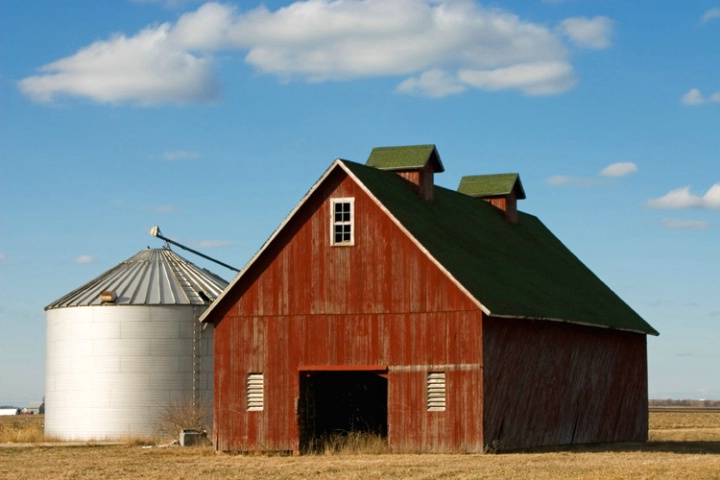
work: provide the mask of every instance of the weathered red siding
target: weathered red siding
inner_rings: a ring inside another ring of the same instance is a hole
[[[423,253],[361,188],[339,168],[331,172],[228,293],[221,320],[215,322],[215,447],[220,450],[274,450],[297,451],[300,447],[301,376],[326,369],[376,371],[387,377],[388,442],[394,451],[482,451],[484,447],[517,448],[545,445],[618,441],[644,441],[647,435],[647,363],[645,335],[553,322],[484,317],[480,308]],[[354,246],[330,246],[330,199],[354,197]],[[427,372],[445,371],[447,396],[446,411],[427,412]],[[264,411],[247,411],[246,378],[248,373],[263,373],[265,382]]]
[[[423,168],[404,171],[397,171],[396,173],[407,180],[413,185],[419,196],[425,200],[431,201],[434,197],[434,174],[433,167],[428,164]]]
[[[233,290],[233,303],[215,329],[215,425],[216,447],[221,450],[299,450],[298,402],[300,373],[304,366],[320,367],[387,366],[388,388],[388,440],[394,451],[482,451],[482,313],[474,303],[410,241],[354,181],[336,169],[304,205]],[[355,246],[330,247],[330,198],[355,198]],[[425,401],[427,371],[446,371],[448,407],[445,412],[428,412]],[[245,378],[248,373],[265,373],[265,411],[247,411]]]
[[[511,193],[503,196],[493,197],[486,197],[482,199],[503,211],[505,217],[510,223],[516,224],[518,220],[517,203],[517,195],[512,191]]]
[[[501,448],[519,448],[535,446],[626,441],[646,441],[648,428],[646,336],[641,334],[580,326],[554,322],[486,318],[484,322],[484,383],[485,387],[484,428],[486,444]]]

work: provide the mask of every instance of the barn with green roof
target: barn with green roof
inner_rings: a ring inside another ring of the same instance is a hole
[[[646,336],[658,333],[581,262],[536,217],[517,210],[517,201],[526,197],[518,173],[463,177],[457,191],[434,185],[434,175],[445,170],[435,145],[374,148],[365,164],[336,159],[201,319],[215,325],[215,354],[214,444],[218,450],[309,452],[328,437],[356,432],[381,436],[394,452],[468,452],[584,443],[646,441],[648,425]]]

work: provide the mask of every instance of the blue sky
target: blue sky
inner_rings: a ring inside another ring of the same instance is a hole
[[[146,232],[157,223],[167,236],[241,268],[336,157],[365,162],[372,147],[435,143],[447,170],[435,182],[454,189],[463,175],[519,171],[528,197],[518,207],[538,217],[583,261],[662,334],[648,339],[650,398],[720,398],[720,38],[720,1],[512,0],[479,3],[471,0],[330,0],[203,3],[191,0],[3,0],[0,6],[0,404],[22,404],[44,396],[45,306],[148,246],[163,246]],[[180,250],[190,260],[230,279],[233,273]]]

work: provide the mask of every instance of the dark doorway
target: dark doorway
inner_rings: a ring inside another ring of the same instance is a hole
[[[300,380],[301,393],[298,412],[301,438],[301,451],[310,451],[317,450],[330,438],[353,435],[364,434],[386,437],[388,428],[387,415],[387,378],[376,372],[344,371],[342,372],[302,372]]]

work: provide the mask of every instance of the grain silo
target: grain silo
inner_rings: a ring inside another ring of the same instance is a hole
[[[147,249],[140,252],[91,281],[47,306],[46,408],[45,431],[47,436],[68,440],[108,440],[139,436],[152,436],[156,430],[158,418],[169,406],[192,402],[195,406],[212,402],[213,379],[212,370],[213,331],[196,320],[227,285],[226,281],[209,271],[198,267],[167,248]]]

